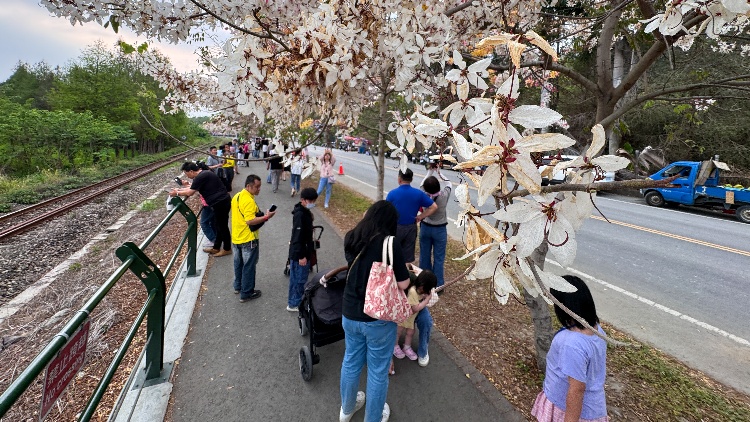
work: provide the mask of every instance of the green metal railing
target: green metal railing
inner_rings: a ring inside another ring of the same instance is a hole
[[[190,208],[179,198],[173,198],[170,202],[174,207],[163,220],[139,246],[131,242],[126,242],[116,250],[117,257],[123,262],[94,294],[0,396],[0,418],[4,416],[18,399],[44,370],[66,344],[68,340],[85,321],[114,285],[129,271],[133,272],[145,286],[148,294],[147,298],[121,345],[80,415],[79,421],[86,421],[90,420],[145,318],[147,334],[145,360],[145,381],[161,377],[163,366],[166,290],[165,281],[178,259],[180,251],[187,241],[187,276],[196,276],[197,218]],[[163,272],[143,252],[173,217],[180,212],[188,224],[188,228]]]

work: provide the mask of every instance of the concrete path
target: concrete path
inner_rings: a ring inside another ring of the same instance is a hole
[[[302,381],[298,364],[299,349],[309,341],[299,334],[296,314],[285,311],[289,279],[283,274],[291,229],[291,209],[298,199],[290,197],[289,182],[281,182],[279,192],[272,193],[270,184],[265,183],[265,164],[251,164],[250,168],[240,167],[241,174],[235,178],[235,193],[240,189],[251,170],[264,180],[258,203],[265,210],[274,202],[280,210],[260,231],[260,253],[256,288],[262,290],[262,297],[242,304],[232,288],[233,273],[232,256],[211,258],[200,298],[195,308],[189,334],[174,376],[172,421],[335,421],[340,407],[339,378],[344,346],[343,341],[319,348],[320,363],[314,366],[312,381]],[[423,369],[415,362],[404,360],[396,362],[396,375],[391,377],[388,400],[392,412],[390,421],[519,421],[526,420],[497,391],[436,329],[430,347],[430,364]],[[343,241],[319,210],[314,210],[315,224],[324,226],[321,248],[318,253],[320,271],[344,264]],[[352,421],[361,421],[365,412],[359,411]],[[366,370],[361,378],[364,390]],[[428,397],[430,402],[419,403]]]

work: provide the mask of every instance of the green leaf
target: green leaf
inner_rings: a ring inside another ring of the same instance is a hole
[[[116,33],[118,33],[119,27],[119,21],[116,19],[119,19],[115,16],[113,15],[109,17],[109,23],[111,23],[113,31]]]
[[[118,45],[123,53],[127,55],[132,53],[137,50],[131,45],[123,41],[118,41]]]
[[[140,54],[144,53],[147,49],[148,48],[148,44],[145,42],[143,43],[137,47],[137,50],[139,54]]]

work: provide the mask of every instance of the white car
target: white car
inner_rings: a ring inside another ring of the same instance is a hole
[[[569,168],[562,170],[553,173],[555,165],[560,162],[571,161],[577,158],[577,156],[565,155],[555,156],[544,157],[542,160],[543,165],[539,167],[540,174],[542,175],[542,186],[566,183],[568,175],[576,170],[575,168]],[[600,182],[611,182],[615,181],[615,172],[605,172],[604,179],[597,181]]]
[[[571,169],[560,170],[552,174],[556,164],[563,161],[571,161],[578,157],[575,156],[565,155],[558,156],[550,156],[542,158],[542,164],[539,168],[540,173],[542,176],[542,186],[553,184],[560,184],[565,183],[567,174],[575,170]]]

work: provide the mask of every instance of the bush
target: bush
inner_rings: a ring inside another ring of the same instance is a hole
[[[20,204],[34,204],[40,201],[42,197],[38,192],[27,190],[17,190],[6,193],[5,197],[7,202],[15,203]]]

